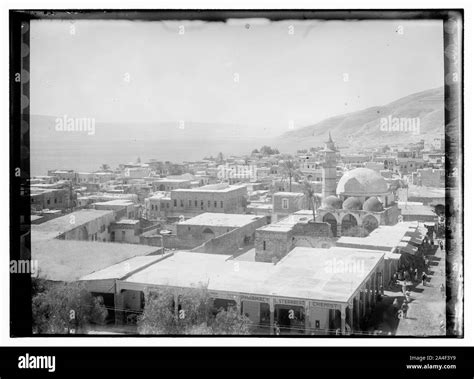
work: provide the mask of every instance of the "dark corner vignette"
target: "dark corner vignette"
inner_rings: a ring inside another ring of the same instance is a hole
[[[29,105],[30,95],[29,75],[30,67],[29,48],[30,44],[29,19],[28,12],[10,11],[9,17],[10,23],[10,262],[10,336],[15,337],[23,337],[32,335],[31,276],[28,270],[24,273],[15,270],[20,266],[29,266],[31,261],[31,237],[30,232],[31,218],[29,177],[30,179],[30,158],[29,154],[30,142],[29,137],[30,109]]]

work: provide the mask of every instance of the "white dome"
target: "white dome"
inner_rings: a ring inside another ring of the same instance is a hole
[[[376,196],[386,194],[388,191],[387,183],[381,175],[375,171],[367,168],[358,168],[348,172],[342,176],[337,186],[336,192],[338,195],[362,197],[369,196]]]

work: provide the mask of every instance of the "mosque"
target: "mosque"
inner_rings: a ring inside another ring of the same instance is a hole
[[[396,189],[391,187],[379,173],[371,169],[365,168],[356,168],[345,173],[337,183],[336,158],[336,147],[329,133],[329,138],[322,151],[323,157],[323,176],[321,204],[317,211],[316,221],[329,223],[334,236],[340,236],[347,235],[348,231],[356,227],[362,227],[370,233],[380,225],[394,225],[399,221],[400,211],[396,203]]]

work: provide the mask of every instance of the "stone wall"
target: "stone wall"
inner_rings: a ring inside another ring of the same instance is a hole
[[[319,248],[327,248],[334,246],[335,240],[332,236],[330,225],[326,223],[315,222],[296,223],[290,230],[286,231],[264,230],[257,230],[255,245],[256,251],[255,256],[257,261],[266,262],[271,262],[275,260],[279,260],[289,253],[294,247],[301,246]]]
[[[291,231],[285,232],[266,230],[257,230],[255,244],[256,254],[255,252],[256,261],[265,262],[272,262],[273,258],[278,260],[285,256],[293,247],[293,237]]]

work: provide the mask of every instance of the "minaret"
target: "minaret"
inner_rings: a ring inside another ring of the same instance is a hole
[[[331,136],[331,134],[329,131],[329,139],[325,142],[325,146],[322,151],[323,155],[323,172],[322,195],[323,199],[331,195],[336,195],[337,178],[336,161],[336,148]]]

